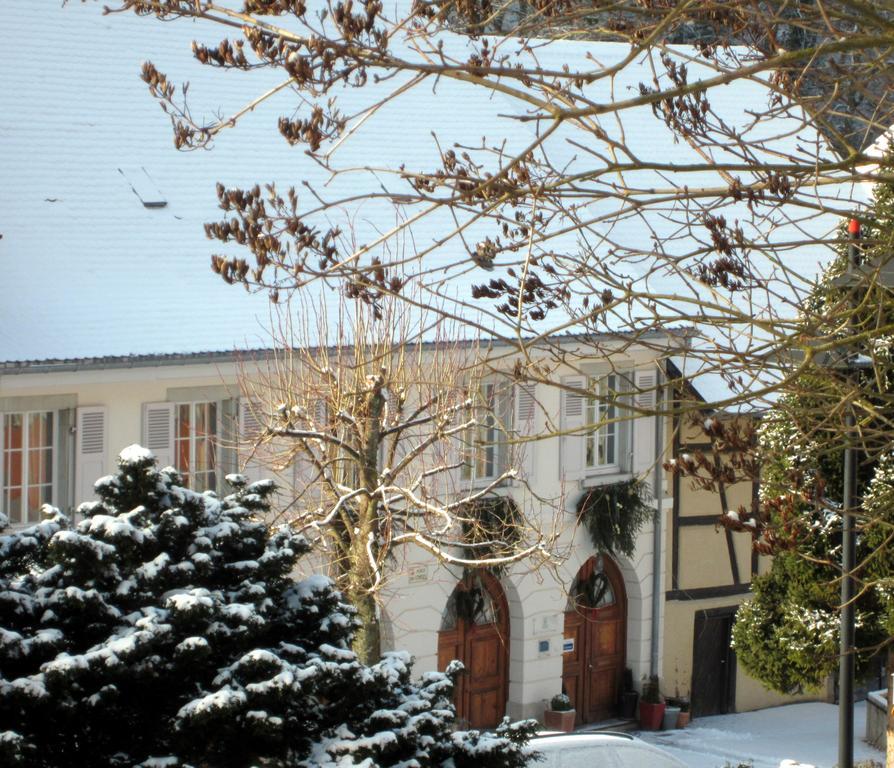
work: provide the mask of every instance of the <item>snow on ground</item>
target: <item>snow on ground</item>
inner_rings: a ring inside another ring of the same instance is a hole
[[[797,761],[793,765],[804,764],[821,768],[833,768],[837,763],[838,710],[836,706],[824,703],[802,703],[744,713],[698,718],[685,729],[662,732],[641,732],[636,735],[676,756],[692,768],[722,768],[728,763],[736,767],[740,762],[753,763],[754,768],[778,768],[783,760]],[[854,758],[856,762],[872,759],[884,764],[884,754],[861,739],[865,730],[866,702],[858,702],[855,707],[855,737]]]

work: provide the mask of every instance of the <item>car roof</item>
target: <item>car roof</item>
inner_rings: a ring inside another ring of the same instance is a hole
[[[570,733],[554,732],[540,732],[529,742],[535,751],[551,752],[560,750],[571,745],[596,748],[614,746],[623,749],[625,745],[661,756],[667,764],[676,765],[685,768],[685,764],[675,756],[651,744],[624,732],[583,732],[579,731]]]
[[[550,740],[575,740],[575,742],[600,743],[598,742],[615,743],[619,740],[634,741],[645,744],[646,743],[625,732],[602,731],[596,732],[578,731],[569,733],[558,731],[550,731],[546,732],[540,732],[535,735],[534,740],[538,743]]]

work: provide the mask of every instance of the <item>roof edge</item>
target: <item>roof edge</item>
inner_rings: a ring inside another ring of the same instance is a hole
[[[36,360],[0,361],[0,376],[73,372],[88,370],[119,369],[216,363],[243,362],[247,359],[267,359],[277,352],[272,348],[253,348],[224,351],[213,351],[178,353],[158,353],[139,355],[116,355]],[[688,327],[672,329],[653,329],[642,331],[608,332],[593,334],[563,334],[546,337],[540,336],[526,337],[538,344],[553,339],[571,342],[587,339],[606,341],[614,339],[628,339],[636,335],[651,339],[666,337],[688,338],[693,330]],[[476,344],[499,347],[510,346],[515,342],[497,338],[487,340],[471,339],[452,342],[463,346]],[[422,345],[428,347],[442,342],[428,341]]]

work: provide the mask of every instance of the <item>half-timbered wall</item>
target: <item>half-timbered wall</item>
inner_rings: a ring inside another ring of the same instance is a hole
[[[736,607],[747,598],[752,576],[769,568],[769,558],[754,555],[749,535],[731,532],[718,524],[720,515],[743,504],[747,510],[758,491],[757,483],[743,482],[713,491],[696,488],[691,480],[669,475],[667,481],[671,489],[672,509],[665,535],[667,550],[665,608],[664,661],[662,692],[666,695],[696,696],[707,687],[711,688],[709,707],[720,710],[745,711],[817,697],[813,696],[784,696],[768,690],[758,681],[748,676],[735,660],[735,654],[723,648],[711,649],[711,645],[724,644],[725,617],[734,615]],[[710,456],[711,447],[700,430],[675,420],[669,432],[671,453],[675,457],[700,450]],[[728,699],[720,689],[729,688]]]

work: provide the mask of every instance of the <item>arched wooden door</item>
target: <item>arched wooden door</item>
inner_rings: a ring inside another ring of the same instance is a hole
[[[570,640],[572,647],[563,654],[563,688],[574,704],[577,724],[598,722],[616,715],[625,661],[626,645],[626,597],[622,576],[616,564],[604,554],[589,559],[580,569],[570,591],[569,606],[565,614],[564,633],[567,648]]]
[[[438,638],[438,666],[442,672],[453,659],[461,660],[466,668],[458,678],[455,693],[455,702],[458,718],[467,722],[472,728],[491,728],[499,724],[505,713],[508,694],[508,665],[509,631],[508,603],[497,579],[485,572],[468,574],[457,585],[448,601]]]

